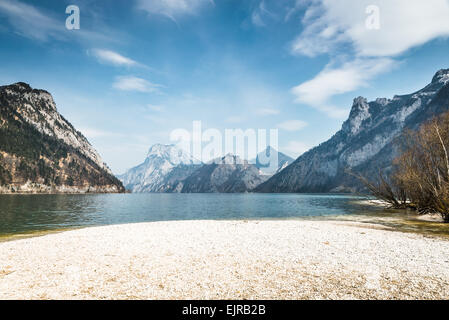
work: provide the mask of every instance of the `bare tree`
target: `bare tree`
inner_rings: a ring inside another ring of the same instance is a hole
[[[390,182],[389,183],[388,179],[381,170],[379,170],[377,178],[375,181],[370,181],[365,177],[359,174],[353,172],[349,170],[346,170],[347,173],[355,177],[360,180],[374,197],[387,203],[390,204],[391,208],[403,209],[407,208],[407,198],[404,189],[399,187],[399,184]]]
[[[421,213],[440,213],[445,222],[449,222],[449,158],[448,154],[449,144],[449,112],[424,123],[417,131],[406,130],[400,140],[400,156],[395,159],[393,165],[394,169],[388,180],[380,171],[377,181],[373,183],[358,175],[360,180],[364,183],[374,196],[389,203],[396,208],[412,208]]]

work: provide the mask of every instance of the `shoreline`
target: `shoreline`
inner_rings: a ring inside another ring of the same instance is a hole
[[[100,227],[98,226],[80,226],[76,227],[70,227],[57,229],[41,230],[34,230],[26,232],[19,233],[13,234],[0,234],[0,244],[4,242],[11,242],[26,239],[41,237],[49,235],[84,229],[84,228],[95,227]]]
[[[99,191],[95,192],[94,191],[64,192],[48,192],[26,191],[22,191],[6,192],[0,191],[0,195],[18,195],[22,196],[25,195],[98,195],[119,194],[132,194],[129,192],[113,192],[105,191],[103,192]]]
[[[0,242],[0,299],[302,299],[449,299],[449,241],[438,237],[383,230],[375,225],[354,222],[293,220],[277,221],[213,221],[192,221],[158,222],[92,227],[48,234],[43,236]]]
[[[449,230],[436,230],[436,227],[444,227],[447,225],[442,223],[440,217],[430,214],[420,216],[414,215],[414,220],[407,220],[403,217],[398,216],[396,222],[392,222],[387,220],[374,220],[376,216],[367,216],[362,219],[355,215],[339,215],[317,216],[289,217],[279,217],[230,219],[191,220],[173,220],[147,221],[126,223],[81,225],[75,226],[37,230],[33,230],[17,233],[12,233],[0,234],[0,243],[44,236],[51,234],[62,233],[77,230],[112,226],[144,224],[153,223],[169,223],[200,222],[204,221],[211,222],[280,222],[296,221],[325,222],[339,222],[348,225],[356,225],[361,228],[382,230],[392,232],[398,232],[440,238],[445,239],[449,239]],[[428,227],[428,229],[412,228],[406,228],[411,223],[422,223],[421,227]],[[433,225],[434,229],[430,229]]]
[[[362,200],[354,201],[354,203],[365,205],[369,205],[375,207],[382,208],[390,210],[400,211],[406,213],[407,213],[407,209],[388,209],[389,205],[387,202],[381,200],[375,199],[369,199],[365,200]],[[439,213],[430,213],[422,214],[414,213],[415,219],[421,221],[439,223],[443,224],[445,223],[442,217]]]

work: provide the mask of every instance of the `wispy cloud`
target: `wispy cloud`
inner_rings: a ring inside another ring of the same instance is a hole
[[[94,128],[90,128],[84,127],[86,128],[79,128],[79,131],[85,136],[89,139],[103,138],[108,137],[121,137],[124,135],[119,133],[102,130],[101,130]]]
[[[340,94],[353,91],[367,85],[369,80],[380,74],[389,70],[394,66],[395,61],[388,58],[375,58],[371,59],[359,59],[350,62],[344,63],[341,67],[335,68],[328,66],[314,78],[292,89],[292,93],[296,96],[295,102],[304,103],[321,111],[335,118],[344,118],[347,114],[347,110],[331,105],[329,101],[331,97]]]
[[[214,5],[214,0],[137,0],[137,8],[141,10],[145,11],[149,14],[154,15],[162,15],[167,17],[171,19],[176,22],[176,18],[182,15],[192,15],[196,14],[203,5],[208,3]]]
[[[358,56],[394,56],[402,53],[413,47],[421,45],[435,38],[449,36],[449,2],[445,0],[430,0],[426,1],[418,0],[342,0],[338,1],[326,0],[299,0],[308,5],[303,21],[305,28],[299,37],[293,43],[292,50],[296,53],[312,56],[336,51],[342,45],[352,46]],[[380,29],[373,30],[366,27],[367,13],[366,8],[373,5],[379,7],[380,21]],[[351,8],[351,14],[347,13],[347,8]]]
[[[241,123],[245,120],[245,118],[241,116],[233,116],[226,118],[226,122],[234,124]]]
[[[169,122],[170,116],[169,114],[165,112],[166,108],[163,106],[159,105],[147,104],[145,110],[145,111],[149,111],[152,113],[143,115],[144,118],[154,123],[161,124],[166,124],[168,120]]]
[[[299,131],[306,127],[308,125],[305,121],[299,120],[287,120],[277,125],[278,128],[283,130],[292,132],[297,131]]]
[[[17,34],[35,40],[46,42],[52,39],[62,41],[69,41],[75,39],[89,41],[112,41],[112,38],[101,33],[89,31],[84,29],[78,30],[67,30],[65,26],[65,15],[63,18],[54,16],[50,13],[29,4],[16,0],[0,0],[0,13],[4,15],[11,26]]]
[[[301,155],[306,152],[310,149],[310,146],[305,143],[301,141],[289,141],[285,147],[280,148],[280,151],[292,156],[295,158],[299,157]]]
[[[117,66],[140,66],[141,64],[135,61],[116,52],[110,50],[100,49],[94,49],[87,52],[93,54],[101,63],[105,63],[110,64]]]
[[[15,0],[2,0],[0,3],[0,12],[5,15],[10,23],[16,30],[16,32],[24,36],[35,39],[45,41],[52,37],[53,38],[61,38],[61,32],[64,31],[65,26],[63,21],[58,21],[54,18],[32,6]]]
[[[270,11],[266,8],[266,5],[264,0],[262,0],[257,7],[252,13],[251,16],[251,20],[254,25],[259,27],[263,27],[266,26],[265,20],[267,19],[271,19],[275,18],[275,15]]]
[[[297,0],[295,7],[288,12],[287,19],[301,8],[305,9],[303,21],[304,28],[302,32],[292,44],[292,53],[313,57],[323,54],[328,54],[334,63],[328,65],[314,78],[295,87],[291,90],[296,97],[296,102],[309,105],[335,118],[345,117],[348,112],[331,104],[330,101],[333,96],[351,92],[365,86],[377,76],[390,70],[401,62],[396,57],[412,48],[423,44],[436,38],[449,36],[449,0],[431,0],[427,1],[415,0],[343,0],[339,1],[325,0]],[[367,8],[372,5],[379,7],[380,29],[373,29],[367,28],[366,23],[368,17]],[[345,61],[337,67],[335,61]],[[351,8],[351,14],[347,13],[347,8]]]
[[[273,108],[261,108],[256,110],[256,114],[260,115],[261,116],[268,116],[277,115],[281,112],[277,109]]]
[[[167,122],[167,118],[159,116],[149,115],[145,115],[144,118],[154,123],[161,124],[166,124]]]
[[[133,91],[150,93],[159,92],[161,85],[152,83],[144,79],[132,76],[121,76],[116,78],[113,84],[113,88],[123,91]]]
[[[160,105],[156,105],[148,104],[147,107],[147,109],[151,111],[160,113],[165,111],[165,107]]]

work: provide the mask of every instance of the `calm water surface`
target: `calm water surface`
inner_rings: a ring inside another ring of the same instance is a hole
[[[449,235],[449,225],[419,221],[415,215],[391,211],[363,203],[363,198],[352,196],[334,195],[262,194],[109,194],[107,195],[0,195],[0,236],[5,236],[88,226],[159,221],[216,219],[217,220],[244,219],[319,219],[346,220],[376,223],[402,230]]]

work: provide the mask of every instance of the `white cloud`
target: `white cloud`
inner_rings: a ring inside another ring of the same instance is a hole
[[[121,55],[120,54],[113,51],[101,49],[93,49],[92,53],[100,62],[104,63],[108,63],[113,65],[122,66],[136,66],[140,64],[131,59]]]
[[[280,151],[285,153],[293,157],[293,158],[297,158],[298,157],[309,150],[310,148],[306,143],[299,141],[289,141],[287,145],[283,147]]]
[[[66,29],[65,24],[65,15],[61,20],[61,17],[56,17],[47,12],[36,7],[16,0],[0,0],[0,14],[3,14],[7,19],[17,34],[32,39],[40,41],[48,41],[52,39],[63,41],[69,41],[73,39],[95,41],[111,41],[111,37],[105,35],[101,33],[93,32],[84,29],[72,31]]]
[[[292,93],[296,96],[295,102],[300,103],[304,103],[326,113],[330,116],[336,118],[341,118],[347,116],[347,111],[331,105],[329,101],[332,96],[353,91],[367,85],[370,80],[379,74],[390,70],[395,64],[394,60],[386,58],[358,59],[353,61],[344,63],[340,68],[333,68],[328,66],[314,78],[292,89]]]
[[[235,124],[243,122],[245,119],[244,117],[238,116],[233,116],[226,118],[226,122]]]
[[[260,14],[257,10],[252,13],[251,20],[253,24],[259,27],[261,27],[265,26],[265,23],[264,23]]]
[[[159,112],[159,113],[165,111],[165,107],[158,105],[156,105],[148,104],[147,107],[150,111]]]
[[[279,110],[272,108],[261,108],[256,111],[257,114],[263,116],[277,115],[281,112]]]
[[[50,37],[61,38],[60,32],[65,28],[63,23],[58,24],[54,18],[50,17],[31,5],[25,4],[15,0],[2,0],[0,3],[0,12],[6,15],[11,25],[15,28],[17,33],[27,37],[45,41]]]
[[[290,131],[292,132],[301,130],[307,126],[308,124],[305,122],[301,120],[287,120],[277,125],[278,128],[286,131]]]
[[[150,14],[154,14],[163,15],[175,21],[177,16],[184,15],[192,15],[196,13],[205,3],[209,3],[214,4],[213,0],[137,0],[137,5],[138,9],[144,10]]]
[[[303,20],[305,28],[301,35],[296,39],[293,45],[294,52],[310,56],[314,56],[318,54],[333,52],[341,45],[347,44],[352,45],[357,56],[395,56],[404,52],[411,48],[421,45],[436,38],[449,36],[449,1],[445,0],[349,0],[309,0],[307,9]],[[366,11],[367,7],[374,5],[380,9],[380,29],[373,30],[366,27],[366,21],[369,15]],[[351,14],[347,14],[350,7]]]
[[[162,86],[157,84],[152,83],[144,79],[132,76],[123,76],[121,77],[117,77],[113,85],[114,88],[119,90],[126,91],[149,92],[158,92]]]
[[[348,112],[331,104],[330,101],[333,96],[350,92],[368,85],[369,81],[381,74],[388,71],[398,63],[394,58],[410,49],[437,38],[449,36],[449,0],[342,0],[338,1],[330,0],[297,0],[295,7],[288,12],[287,19],[300,8],[306,8],[303,20],[304,30],[292,44],[292,53],[313,57],[322,54],[328,54],[332,57],[331,61],[346,61],[337,67],[328,65],[314,78],[292,89],[298,103],[304,103],[317,109],[335,118],[345,117]],[[366,23],[372,13],[366,11],[369,6],[375,6],[379,7],[380,29],[368,29]]]
[[[144,118],[154,123],[161,124],[165,124],[167,122],[166,119],[166,118],[158,116],[150,115],[145,115]]]
[[[251,21],[254,25],[259,27],[263,27],[267,24],[265,24],[265,19],[267,18],[271,18],[271,19],[275,17],[273,13],[271,12],[266,8],[265,1],[262,0],[257,7],[252,13],[251,17]]]
[[[89,139],[101,138],[110,137],[119,137],[123,136],[122,134],[108,131],[101,130],[93,128],[80,128],[79,131],[85,136]]]

